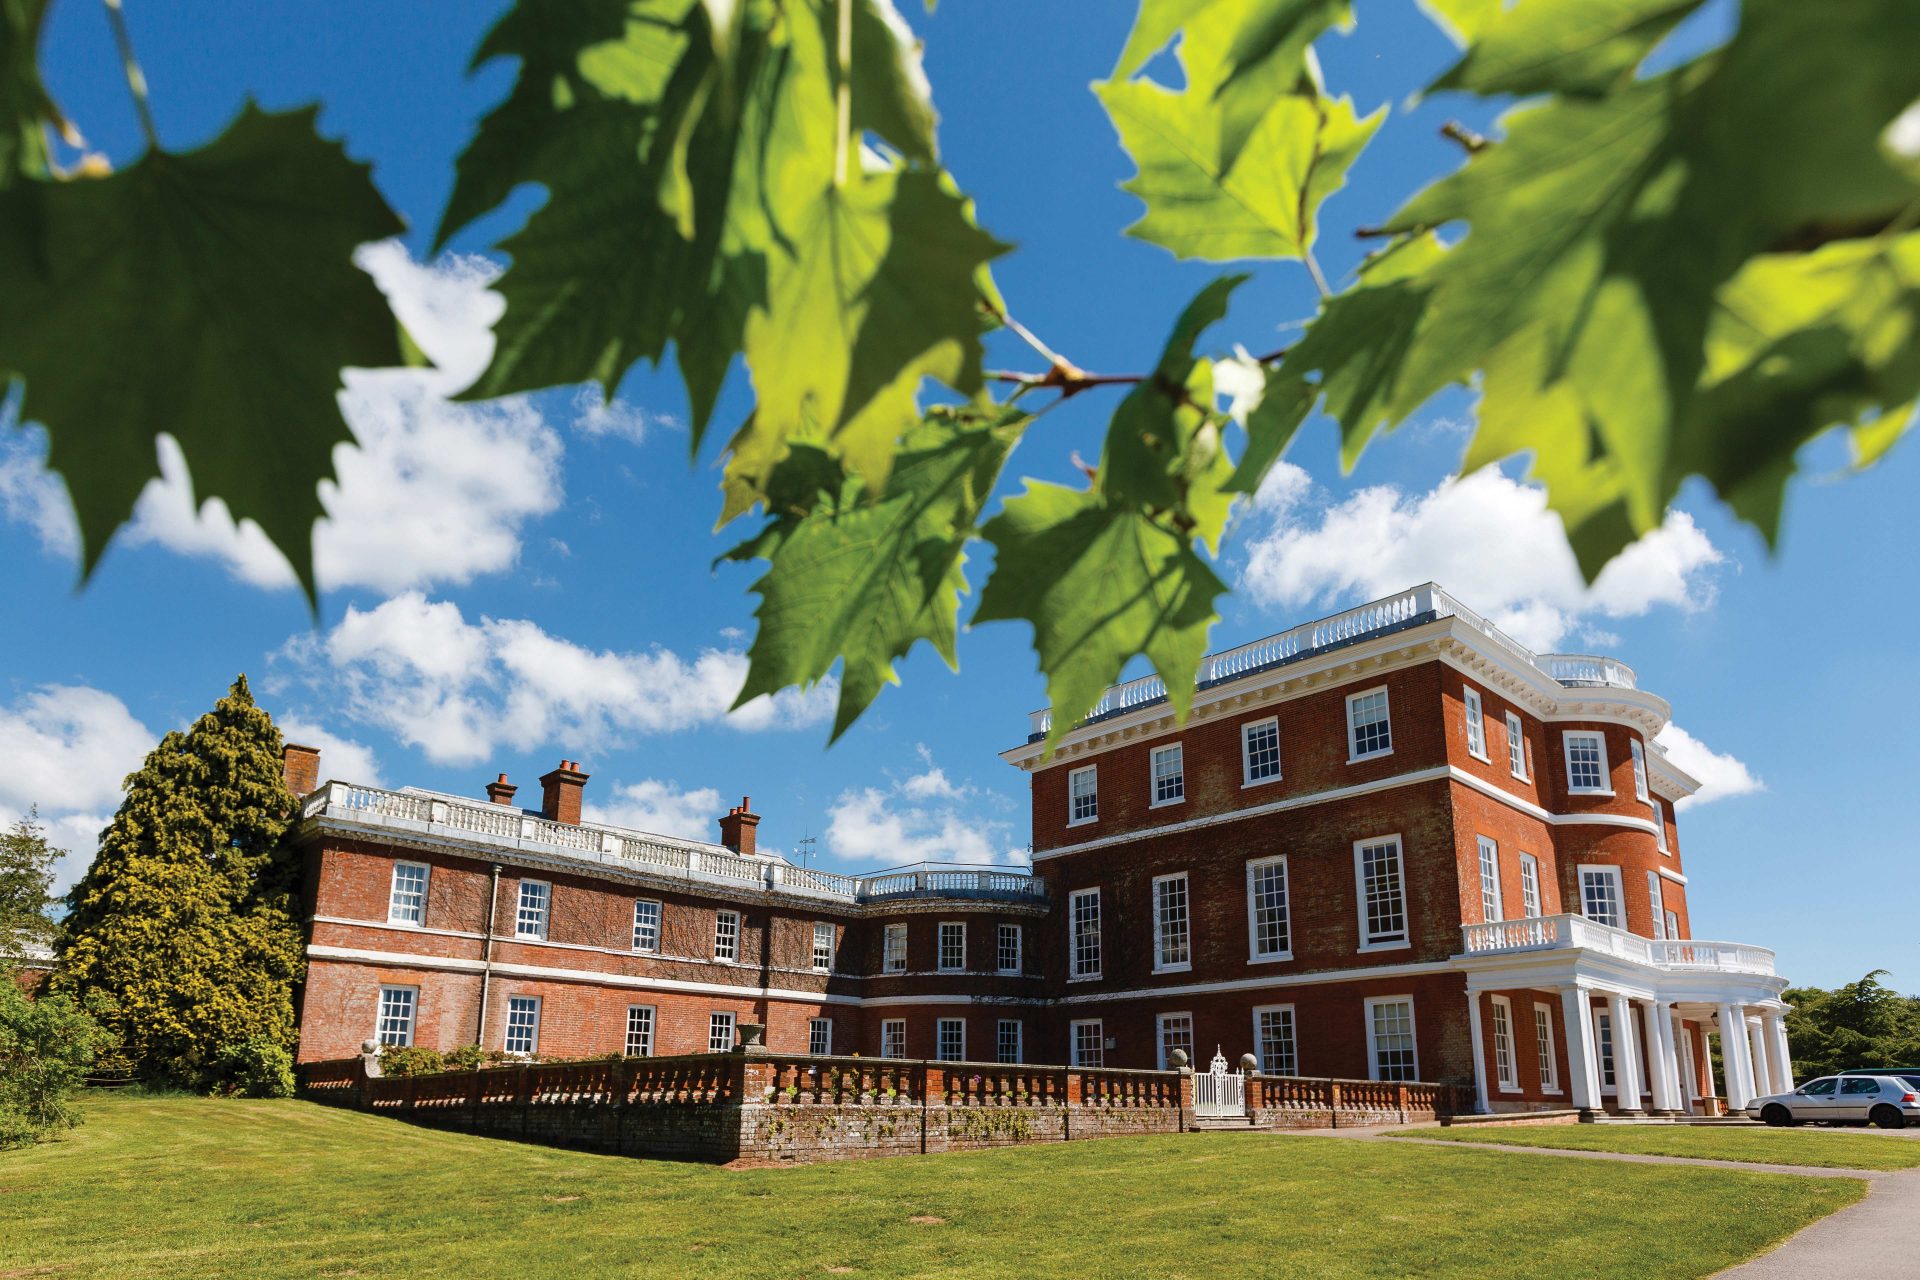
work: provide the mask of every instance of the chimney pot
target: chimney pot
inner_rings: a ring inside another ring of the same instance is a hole
[[[581,820],[582,793],[589,776],[578,770],[576,762],[563,759],[558,768],[541,777],[543,792],[542,814],[551,821],[578,826]]]
[[[742,805],[730,807],[726,815],[718,819],[721,835],[721,844],[742,856],[753,856],[756,851],[756,834],[755,829],[761,820],[760,816],[751,812],[750,797],[743,797]]]
[[[490,802],[502,806],[511,806],[518,787],[508,781],[507,774],[502,771],[496,781],[486,784],[484,789]]]

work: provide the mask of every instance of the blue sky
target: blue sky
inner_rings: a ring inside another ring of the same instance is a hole
[[[465,137],[510,81],[502,65],[468,79],[464,63],[501,5],[128,3],[163,140],[179,148],[210,138],[250,93],[271,108],[321,101],[323,129],[363,159],[413,230],[362,257],[447,373],[356,376],[347,401],[366,452],[346,456],[319,552],[325,594],[318,628],[271,552],[218,518],[196,518],[178,484],[155,487],[88,587],[76,593],[70,519],[40,466],[42,438],[0,423],[0,555],[9,568],[9,624],[0,630],[0,819],[36,802],[68,845],[82,846],[116,805],[116,782],[160,732],[192,719],[244,670],[276,717],[328,748],[324,770],[471,793],[502,769],[527,788],[563,756],[581,759],[604,816],[692,834],[751,792],[767,844],[787,851],[811,833],[825,865],[869,867],[930,856],[1018,857],[1028,841],[1024,777],[996,760],[1044,697],[1024,626],[994,625],[963,636],[960,674],[921,651],[842,744],[825,750],[828,697],[791,695],[726,721],[751,621],[750,569],[708,566],[745,528],[715,533],[717,440],[689,464],[683,392],[673,377],[637,368],[606,411],[564,389],[500,406],[448,406],[442,397],[484,362],[491,304],[482,252],[539,203],[525,192],[430,264],[420,262]],[[1443,398],[1341,477],[1331,424],[1310,425],[1270,490],[1236,519],[1221,570],[1236,588],[1215,639],[1222,648],[1432,576],[1539,647],[1614,652],[1671,702],[1690,741],[1672,749],[1711,780],[1715,797],[1681,814],[1695,935],[1770,945],[1794,980],[1832,986],[1877,966],[1920,988],[1905,796],[1916,773],[1913,569],[1920,459],[1909,446],[1868,476],[1837,482],[1838,451],[1812,449],[1776,556],[1702,492],[1687,492],[1667,527],[1587,592],[1574,579],[1563,540],[1513,466],[1446,487],[1474,408],[1466,392]],[[1183,263],[1120,234],[1139,209],[1117,186],[1132,170],[1087,85],[1112,65],[1131,7],[1110,0],[957,0],[910,19],[926,37],[946,159],[994,232],[1019,247],[996,270],[1015,315],[1085,368],[1144,368],[1175,311],[1223,266]],[[1446,64],[1450,47],[1405,0],[1375,0],[1354,35],[1320,42],[1328,85],[1393,114],[1323,218],[1322,264],[1337,277],[1358,260],[1345,229],[1379,219],[1457,156],[1435,131],[1449,117],[1489,128],[1485,103],[1403,98]],[[94,148],[125,164],[139,142],[99,5],[61,0],[45,48],[54,92]],[[1303,271],[1261,265],[1210,343],[1268,349],[1314,306]],[[1112,402],[1088,394],[1050,416],[1013,458],[1003,490],[1027,476],[1071,481],[1070,453],[1095,456]],[[746,411],[745,379],[737,370],[717,417],[724,428]],[[1032,368],[1025,348],[996,339],[990,364]]]

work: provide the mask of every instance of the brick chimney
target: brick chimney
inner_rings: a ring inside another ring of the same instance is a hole
[[[485,791],[490,803],[503,806],[511,806],[518,787],[507,780],[507,776],[504,772],[499,774],[497,780],[486,784]]]
[[[559,767],[540,778],[543,790],[542,815],[553,821],[576,825],[581,821],[582,793],[589,776],[579,770],[575,761],[563,760]]]
[[[741,805],[729,809],[727,814],[718,819],[722,844],[737,853],[748,856],[754,855],[756,851],[756,834],[755,829],[761,820],[760,816],[751,811],[750,796],[744,796]]]
[[[283,771],[287,788],[297,798],[304,798],[319,787],[320,748],[300,745],[289,742],[283,747]]]

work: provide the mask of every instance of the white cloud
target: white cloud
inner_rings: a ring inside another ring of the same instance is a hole
[[[712,842],[718,838],[717,819],[726,811],[718,791],[712,788],[682,789],[670,781],[647,779],[637,783],[615,786],[607,803],[586,805],[583,816],[589,821],[665,835]]]
[[[572,425],[575,430],[590,438],[613,438],[635,444],[642,443],[655,429],[679,430],[681,423],[674,416],[649,410],[620,400],[606,401],[596,386],[583,386],[577,390],[572,405],[575,415]]]
[[[276,722],[286,742],[317,748],[320,752],[320,781],[337,780],[375,787],[384,785],[382,773],[374,750],[358,741],[335,734],[313,722],[296,716],[278,718]]]
[[[1714,751],[1677,725],[1669,723],[1654,739],[1665,751],[1674,764],[1701,782],[1701,788],[1695,795],[1677,801],[1676,808],[1682,810],[1719,800],[1765,790],[1764,783],[1754,775],[1745,763],[1731,755]]]
[[[645,651],[592,650],[548,633],[532,621],[484,617],[469,623],[455,604],[408,591],[366,611],[354,608],[325,636],[302,634],[291,639],[273,659],[281,672],[306,681],[347,719],[386,730],[441,763],[471,763],[484,760],[500,745],[521,748],[552,744],[573,755],[646,735],[717,724],[745,731],[801,728],[829,719],[839,688],[832,678],[803,693],[790,689],[728,712],[745,679],[748,659],[738,650],[706,650],[689,659],[658,647]]]
[[[63,558],[77,558],[79,550],[77,529],[64,485],[43,463],[44,448],[29,446],[25,438],[8,433],[0,436],[0,515],[9,521],[29,526],[44,549]],[[7,427],[8,419],[0,417],[0,431]]]
[[[99,833],[122,798],[124,777],[135,770],[158,739],[117,698],[96,688],[47,684],[23,695],[0,710],[0,826],[9,827],[36,805],[51,844],[71,852],[56,868],[56,891],[65,891],[91,861]]]
[[[869,868],[926,861],[995,864],[1026,864],[1028,851],[1011,843],[1011,824],[967,811],[981,796],[971,785],[953,783],[933,762],[924,744],[916,749],[928,769],[880,787],[851,788],[841,793],[829,810],[826,838],[834,857]]]
[[[1377,598],[1429,580],[1437,582],[1528,646],[1552,651],[1572,636],[1595,644],[1606,639],[1594,620],[1639,616],[1660,605],[1690,612],[1710,606],[1715,596],[1712,569],[1726,559],[1685,512],[1670,511],[1662,527],[1638,540],[1607,566],[1590,588],[1584,583],[1558,517],[1547,509],[1544,491],[1491,469],[1444,481],[1429,493],[1411,495],[1392,485],[1362,489],[1316,513],[1306,509],[1313,493],[1302,472],[1279,465],[1254,501],[1253,519],[1265,521],[1249,542],[1242,584],[1254,600],[1265,605],[1295,608]]]

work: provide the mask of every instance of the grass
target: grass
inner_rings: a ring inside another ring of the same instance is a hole
[[[1726,1129],[1711,1127],[1620,1125],[1549,1125],[1533,1127],[1469,1126],[1409,1131],[1389,1136],[1429,1138],[1472,1144],[1535,1147],[1716,1159],[1740,1162],[1883,1171],[1920,1167],[1920,1141],[1870,1133],[1808,1129]]]
[[[1474,1277],[1549,1273],[1564,1277],[1705,1277],[1864,1195],[1863,1181],[1572,1160],[1518,1160],[1492,1152],[1326,1138],[1212,1135],[1118,1139],[987,1152],[747,1171],[589,1155],[419,1129],[399,1122],[304,1103],[89,1097],[87,1124],[56,1143],[0,1155],[0,1276],[220,1277],[496,1275],[523,1277],[915,1275],[1208,1277],[1256,1272],[1267,1277]]]

